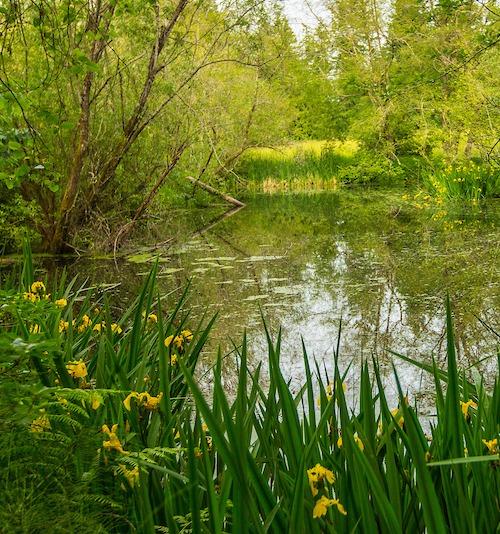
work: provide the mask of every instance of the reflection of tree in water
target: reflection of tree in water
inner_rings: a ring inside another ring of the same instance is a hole
[[[407,353],[418,359],[430,360],[431,354],[437,356],[439,362],[445,365],[445,327],[444,298],[448,290],[455,308],[455,325],[458,355],[464,365],[468,365],[491,353],[495,341],[473,316],[483,310],[497,309],[498,298],[492,290],[498,281],[497,263],[489,261],[492,245],[487,239],[496,237],[487,235],[480,238],[463,231],[448,233],[431,232],[419,221],[402,229],[397,222],[377,217],[368,225],[366,215],[361,218],[364,232],[359,232],[350,218],[344,225],[327,225],[328,235],[321,233],[307,243],[313,246],[308,252],[306,265],[301,268],[301,277],[305,287],[300,300],[292,310],[281,311],[280,318],[291,336],[300,332],[313,352],[321,357],[332,349],[331,337],[342,316],[344,356],[347,360],[362,355],[378,354],[382,359],[387,348]],[[337,213],[337,222],[342,222],[343,214]],[[299,347],[295,352],[298,359]]]
[[[344,241],[338,248],[343,260],[336,259],[336,265],[343,262],[344,266],[338,274],[338,280],[323,289],[333,293],[332,301],[339,301],[344,296],[343,310],[344,330],[353,329],[352,339],[355,345],[375,354],[387,348],[399,350],[413,350],[422,355],[442,355],[445,337],[444,326],[444,298],[446,294],[446,285],[439,280],[434,284],[429,284],[430,278],[425,276],[429,271],[407,262],[394,256],[383,244],[376,251],[372,245],[370,253],[357,251]],[[454,281],[451,285],[450,295],[455,305],[455,324],[460,356],[476,356],[479,348],[472,346],[472,340],[482,345],[485,331],[474,318],[473,314],[490,308],[494,305],[491,293],[487,287],[476,288],[474,299],[463,299],[471,289],[469,276]],[[416,281],[414,286],[407,284],[411,277]],[[324,274],[315,276],[316,280],[324,280]],[[428,286],[423,288],[423,282],[427,282]]]
[[[357,365],[362,358],[376,354],[388,376],[392,374],[387,348],[428,362],[433,353],[445,367],[445,325],[444,300],[448,290],[452,301],[459,358],[465,366],[492,353],[496,340],[476,319],[476,314],[498,327],[499,291],[498,234],[486,224],[448,229],[429,225],[420,212],[399,209],[400,195],[379,192],[358,194],[342,191],[323,195],[290,195],[255,198],[247,208],[209,228],[219,211],[192,216],[192,212],[174,214],[172,229],[165,227],[165,220],[151,229],[155,244],[176,237],[166,245],[154,247],[145,233],[142,238],[144,248],[161,254],[158,285],[162,295],[168,295],[165,306],[172,306],[190,278],[192,282],[188,306],[194,322],[205,312],[209,317],[219,312],[206,360],[211,362],[219,344],[224,352],[229,352],[247,329],[251,354],[255,363],[266,358],[266,349],[261,320],[261,310],[272,332],[283,326],[283,365],[293,383],[300,387],[304,376],[301,341],[302,335],[309,357],[324,361],[331,373],[340,320],[342,327],[340,356],[344,369],[352,361]],[[80,260],[74,270],[101,281],[122,283],[123,301],[126,297],[125,285],[137,292],[142,273],[148,272],[149,265],[120,261],[118,272],[113,265]],[[414,368],[398,360],[398,368],[409,383],[418,386]],[[204,226],[207,230],[193,238],[192,233]]]

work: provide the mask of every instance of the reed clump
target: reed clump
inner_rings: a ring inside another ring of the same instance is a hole
[[[250,149],[242,158],[238,165],[237,172],[247,180],[249,191],[262,191],[267,193],[308,191],[336,189],[338,185],[337,175],[340,168],[351,162],[353,154],[357,151],[356,143],[348,142],[304,141],[273,149],[267,148]]]
[[[156,265],[147,278],[134,304],[116,318],[106,297],[96,303],[92,290],[61,278],[48,290],[46,281],[35,280],[28,246],[22,275],[2,281],[0,292],[0,348],[1,424],[0,488],[4,505],[0,510],[0,521],[5,532],[276,532],[367,532],[455,532],[496,532],[500,526],[499,487],[500,458],[499,454],[500,388],[497,379],[489,392],[478,373],[472,369],[472,380],[459,370],[454,345],[451,308],[447,301],[447,369],[411,361],[434,377],[436,417],[430,431],[423,431],[417,407],[409,403],[393,369],[399,393],[399,405],[388,405],[377,361],[363,363],[360,370],[359,405],[355,410],[347,405],[343,372],[334,353],[334,376],[319,380],[324,374],[303,349],[305,380],[299,394],[292,393],[280,367],[281,337],[266,330],[268,349],[266,381],[262,365],[250,370],[246,336],[235,350],[238,366],[238,386],[230,400],[222,385],[223,356],[219,353],[213,368],[213,391],[209,397],[200,387],[195,372],[214,319],[192,328],[183,307],[184,299],[168,314],[155,288]]]

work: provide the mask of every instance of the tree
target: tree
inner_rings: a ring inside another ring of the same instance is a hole
[[[5,187],[20,191],[25,201],[36,205],[36,226],[46,250],[59,253],[71,247],[80,230],[100,220],[106,225],[137,221],[151,203],[160,188],[185,155],[195,145],[200,124],[195,117],[193,101],[200,96],[198,78],[210,85],[209,71],[216,76],[222,65],[238,65],[252,69],[273,58],[250,59],[235,45],[234,36],[248,30],[248,15],[263,1],[255,0],[242,4],[216,3],[210,0],[142,1],[130,3],[118,0],[27,0],[0,5],[0,23],[2,30],[0,75],[0,106],[3,110],[1,149],[4,156],[0,177]],[[105,213],[118,204],[123,213]],[[257,95],[254,86],[249,91]]]
[[[330,19],[319,26],[315,36],[310,36],[308,46],[316,51],[315,63],[325,62],[326,79],[330,79],[333,114],[327,106],[326,116],[330,117],[330,136],[349,136],[360,141],[367,147],[394,159],[406,154],[417,154],[427,158],[435,148],[442,151],[450,161],[463,154],[470,156],[474,147],[486,159],[499,133],[496,119],[498,112],[496,104],[499,95],[495,84],[491,83],[498,66],[499,53],[495,46],[499,41],[498,27],[500,20],[493,6],[460,0],[444,0],[437,2],[422,0],[393,0],[392,5],[376,0],[339,0],[329,3]]]

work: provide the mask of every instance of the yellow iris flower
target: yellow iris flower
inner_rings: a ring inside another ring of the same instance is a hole
[[[316,485],[320,482],[325,480],[332,485],[335,481],[335,476],[333,472],[324,467],[317,463],[315,467],[312,468],[307,471],[309,483],[313,496],[315,496],[319,493]]]
[[[127,480],[131,487],[132,488],[134,488],[135,482],[139,483],[139,471],[138,466],[135,466],[132,470],[128,470],[126,466],[122,464],[118,464],[122,471],[122,473]],[[122,489],[126,490],[125,484],[121,484]],[[118,471],[115,471],[115,475],[118,474]]]
[[[31,286],[30,288],[32,293],[41,294],[41,293],[45,293],[46,289],[46,288],[43,282],[39,281],[35,281]]]
[[[69,374],[74,378],[82,378],[88,375],[86,365],[81,358],[72,362],[66,363],[66,368]]]
[[[483,439],[482,442],[488,449],[492,454],[497,454],[499,453],[498,444],[498,439],[488,440]]]
[[[477,405],[474,401],[470,399],[470,400],[466,402],[460,401],[460,403],[462,411],[464,418],[467,418],[468,414],[469,407],[471,407],[475,409],[477,409]]]
[[[39,433],[48,430],[52,429],[51,428],[50,422],[46,415],[42,415],[42,416],[35,419],[33,421],[31,424],[31,431],[35,433]]]
[[[338,499],[330,499],[324,495],[317,501],[313,511],[313,518],[317,518],[321,517],[326,514],[329,507],[336,505],[339,512],[346,516],[347,513],[343,506]]]
[[[91,326],[92,322],[88,315],[83,315],[81,324],[78,328],[78,332],[82,332],[87,328]]]
[[[131,402],[135,397],[139,402],[146,410],[151,411],[159,408],[161,399],[163,395],[162,391],[157,397],[151,396],[148,392],[144,392],[140,393],[136,392],[131,392],[126,398],[123,402],[124,406],[129,412],[131,409]]]
[[[192,340],[193,336],[192,332],[188,330],[184,330],[180,332],[180,334],[175,336],[173,335],[168,336],[165,340],[164,343],[166,347],[170,347],[172,345],[176,347],[180,350],[184,350],[184,345]]]
[[[118,424],[114,424],[111,429],[111,431],[107,425],[102,425],[102,431],[108,435],[109,440],[103,442],[103,446],[108,450],[116,450],[123,454],[129,454],[129,452],[123,450],[123,447],[119,439],[116,434],[116,431],[118,427]]]

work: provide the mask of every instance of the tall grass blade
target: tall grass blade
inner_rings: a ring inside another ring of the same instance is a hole
[[[448,530],[442,512],[440,502],[436,493],[433,481],[428,469],[425,459],[425,449],[421,446],[422,439],[421,432],[417,427],[406,403],[399,379],[395,367],[394,374],[398,390],[406,426],[406,431],[408,435],[408,446],[413,462],[415,468],[419,498],[422,504],[425,525],[429,533],[438,534],[446,534]]]

